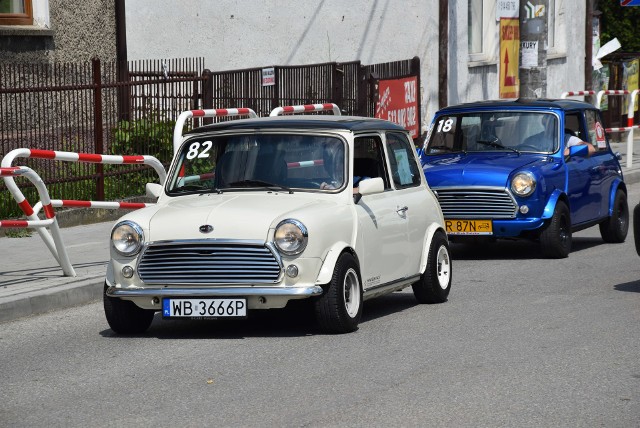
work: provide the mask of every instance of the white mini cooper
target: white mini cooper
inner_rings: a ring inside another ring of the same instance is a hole
[[[181,135],[185,116],[218,116],[231,110],[197,110],[183,113],[178,120],[174,142],[175,153],[165,184],[148,185],[148,193],[158,197],[157,204],[124,215],[111,232],[111,259],[108,265],[104,295],[104,309],[109,326],[118,334],[144,333],[159,310],[164,318],[244,318],[257,309],[283,308],[291,300],[308,299],[322,332],[341,333],[357,330],[364,300],[412,286],[416,299],[422,303],[446,302],[451,286],[452,266],[443,216],[436,198],[427,185],[408,132],[398,125],[379,119],[342,116],[334,104],[279,107],[269,117],[232,120],[205,126]],[[334,114],[287,115],[312,110],[332,110]],[[249,109],[233,109],[245,115]]]

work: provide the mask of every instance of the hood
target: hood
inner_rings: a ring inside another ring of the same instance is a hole
[[[148,242],[181,239],[231,239],[266,240],[269,228],[274,221],[286,218],[294,211],[318,204],[318,201],[307,195],[279,193],[274,192],[257,194],[253,192],[229,193],[213,194],[186,196],[172,198],[161,206],[151,218],[148,225]],[[209,233],[203,233],[198,229],[204,225],[210,225],[214,229]]]
[[[445,156],[423,156],[423,169],[429,185],[433,188],[444,187],[456,187],[479,186],[502,187],[507,186],[509,177],[513,171],[528,166],[533,168],[536,164],[545,162],[546,156],[542,155],[514,154],[502,152],[498,154],[489,154],[485,153],[477,154],[460,154]]]

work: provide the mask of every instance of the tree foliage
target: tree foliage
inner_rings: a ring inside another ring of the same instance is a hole
[[[619,0],[599,0],[596,8],[602,12],[601,19],[601,45],[615,38],[619,40],[621,44],[621,51],[628,52],[640,52],[640,33],[637,28],[640,23],[640,7],[632,6],[622,7]]]

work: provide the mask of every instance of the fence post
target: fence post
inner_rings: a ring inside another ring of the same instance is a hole
[[[279,88],[280,84],[279,84],[281,76],[280,75],[280,67],[275,66],[274,69],[274,73],[275,81],[273,86],[272,87],[273,93],[270,111],[271,111],[280,105],[279,92]]]
[[[202,73],[202,78],[203,76],[201,91],[202,101],[200,107],[195,107],[194,109],[200,108],[205,109],[213,109],[213,78],[212,73],[209,69],[205,69]],[[202,124],[209,124],[213,123],[213,118],[206,118],[202,120]]]
[[[421,68],[420,63],[420,58],[416,55],[411,61],[411,74],[416,76],[416,92],[417,110],[416,112],[417,116],[418,132],[417,134],[419,139],[422,135],[421,126],[422,126],[421,113],[421,85],[420,72]]]
[[[367,116],[367,110],[368,92],[369,88],[367,71],[366,67],[362,66],[358,60],[357,85],[358,90],[357,103],[357,115],[365,117]]]
[[[343,107],[343,99],[344,75],[344,70],[340,68],[340,64],[336,63],[332,63],[332,78],[333,82],[332,93],[332,98],[331,102],[336,104],[342,111]]]
[[[102,91],[101,76],[101,66],[99,58],[92,58],[92,65],[94,92],[94,126],[95,148],[95,153],[104,154],[103,135]],[[97,164],[96,167],[97,180],[96,185],[96,199],[100,201],[104,201],[104,173],[102,164]]]

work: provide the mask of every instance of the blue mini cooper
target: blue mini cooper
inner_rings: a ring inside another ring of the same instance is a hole
[[[574,100],[519,99],[515,101],[487,101],[447,107],[436,113],[423,148],[419,149],[423,169],[430,187],[436,193],[444,215],[447,233],[452,242],[483,238],[525,238],[539,241],[545,257],[566,258],[571,250],[572,233],[598,224],[604,242],[624,242],[628,231],[629,219],[627,192],[618,158],[612,151],[606,136],[600,111],[590,104]]]

